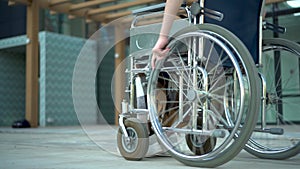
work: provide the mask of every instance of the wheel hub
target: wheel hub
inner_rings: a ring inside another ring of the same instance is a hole
[[[195,101],[197,97],[197,92],[195,90],[191,89],[189,91],[188,89],[187,96],[188,100],[191,101]]]
[[[209,94],[207,92],[203,91],[197,91],[193,89],[189,89],[191,90],[188,90],[187,95],[187,99],[190,101],[194,101],[198,98],[203,99],[208,98]]]
[[[276,93],[267,93],[267,104],[278,104],[278,103],[280,99],[277,95]]]
[[[122,140],[123,148],[128,152],[134,152],[136,150],[138,143],[138,139],[136,131],[133,128],[129,127],[127,128],[128,136],[129,137],[125,137],[123,134],[123,138]]]

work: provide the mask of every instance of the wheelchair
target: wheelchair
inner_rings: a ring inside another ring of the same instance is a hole
[[[245,150],[250,153],[258,157],[266,159],[274,159],[281,160],[290,158],[300,153],[299,111],[300,105],[299,106],[300,92],[299,81],[297,81],[299,74],[300,60],[300,48],[299,44],[282,38],[269,38],[262,40],[262,54],[257,66],[261,82],[261,97],[261,111],[259,112],[259,119],[250,139],[246,145]],[[263,29],[269,29],[281,33],[285,33],[285,28],[267,23],[263,22]]]
[[[268,61],[259,58],[262,64],[257,64],[249,50],[237,36],[227,29],[214,23],[203,23],[204,16],[215,20],[222,20],[223,14],[207,8],[207,3],[202,0],[184,8],[188,19],[178,19],[174,24],[177,29],[170,39],[168,46],[170,50],[167,57],[157,62],[155,69],[151,69],[150,61],[151,57],[151,49],[156,41],[153,33],[144,33],[141,38],[135,32],[143,31],[147,29],[159,31],[157,24],[141,28],[132,26],[131,32],[129,64],[126,72],[128,76],[128,87],[125,92],[127,97],[122,101],[122,112],[119,116],[119,128],[117,138],[119,151],[124,158],[130,160],[140,160],[145,157],[149,147],[149,137],[155,136],[159,144],[175,159],[189,166],[206,167],[215,167],[223,164],[234,158],[244,147],[250,153],[263,158],[271,158],[275,155],[287,157],[286,151],[290,157],[299,152],[299,140],[293,140],[292,146],[288,146],[284,151],[281,147],[268,148],[268,143],[273,144],[273,139],[269,139],[265,134],[287,137],[283,128],[275,127],[267,128],[266,125],[275,125],[266,121],[266,107],[274,108],[273,102],[276,108],[279,104],[277,95],[268,91],[264,76],[268,70],[268,66],[262,66]],[[144,39],[148,36],[152,37],[153,41],[147,41],[142,48],[139,41]],[[263,1],[257,1],[258,7],[262,7]],[[271,46],[270,41],[264,41],[267,46]],[[162,6],[158,5],[152,9],[161,9]],[[267,48],[263,51],[264,55],[271,48]],[[139,14],[146,11],[138,10]],[[260,51],[258,46],[255,52]],[[261,142],[262,138],[267,142]],[[257,120],[259,115],[261,120]]]

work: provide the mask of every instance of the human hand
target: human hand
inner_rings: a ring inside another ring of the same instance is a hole
[[[170,49],[166,48],[166,47],[168,43],[168,38],[164,36],[160,37],[159,36],[158,42],[157,40],[156,44],[152,50],[152,56],[151,65],[153,70],[155,67],[155,65],[156,61],[160,60],[167,56],[168,53]]]

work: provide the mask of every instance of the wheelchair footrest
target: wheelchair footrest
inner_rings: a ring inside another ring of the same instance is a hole
[[[171,132],[175,132],[188,134],[199,135],[215,137],[220,138],[224,138],[226,135],[226,130],[221,129],[207,130],[192,129],[178,128],[167,127],[163,127],[164,130]]]
[[[214,137],[223,138],[226,136],[226,131],[225,131],[221,129],[217,129],[213,131],[213,135]]]
[[[280,135],[284,134],[284,129],[282,128],[271,128],[269,129],[271,134]]]
[[[283,135],[284,133],[284,129],[282,128],[275,128],[261,129],[256,128],[255,127],[254,132],[261,132],[268,133],[276,135]]]

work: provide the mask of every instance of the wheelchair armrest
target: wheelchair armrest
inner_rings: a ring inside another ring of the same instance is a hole
[[[147,12],[156,12],[164,10],[165,6],[166,3],[161,3],[159,4],[150,6],[139,9],[134,10],[133,9],[132,14],[136,15],[143,14]]]
[[[164,11],[164,10],[166,3],[162,3],[158,4],[146,7],[139,9],[133,10],[132,13],[134,15],[138,15],[143,14],[149,12],[155,12]],[[181,8],[184,8],[186,5],[186,3],[183,3],[181,6]]]

